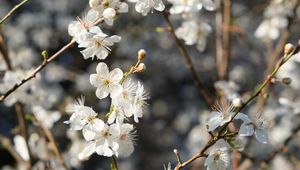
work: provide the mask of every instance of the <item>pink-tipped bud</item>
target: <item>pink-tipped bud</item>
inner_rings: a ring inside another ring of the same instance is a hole
[[[137,68],[135,68],[134,72],[144,72],[146,69],[146,65],[144,63],[140,63]]]

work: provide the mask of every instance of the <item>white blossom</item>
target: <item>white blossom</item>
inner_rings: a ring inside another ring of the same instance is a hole
[[[165,9],[165,5],[163,4],[162,0],[128,0],[131,2],[136,2],[135,7],[135,8],[137,12],[143,14],[141,15],[146,16],[153,8],[158,11],[163,11]]]
[[[117,137],[118,135],[117,141],[119,145],[119,147],[117,151],[118,152],[118,156],[123,157],[128,157],[134,151],[134,147],[135,133],[133,125],[126,123],[117,122],[116,124],[111,125],[111,127],[117,130]]]
[[[222,139],[221,139],[214,145],[219,145],[218,147],[213,149],[209,154],[205,161],[204,165],[207,166],[207,170],[226,170],[228,167],[230,161],[229,159],[227,143]]]
[[[269,128],[269,122],[267,121],[263,118],[259,116],[256,117],[254,121],[251,121],[247,115],[243,114],[238,114],[235,119],[239,119],[243,121],[239,131],[239,136],[252,136],[254,133],[257,140],[262,143],[265,144],[268,142],[267,130],[265,129]]]
[[[26,161],[30,160],[29,159],[29,153],[28,148],[26,144],[26,140],[24,139],[25,138],[19,135],[15,135],[13,141],[14,139],[14,145],[15,149],[20,156]]]
[[[206,10],[207,10],[211,11],[215,9],[215,6],[213,1],[211,0],[168,0],[169,2],[173,4],[173,5],[170,9],[170,13],[173,14],[190,13],[195,13],[202,9],[203,6]]]
[[[84,160],[82,159],[87,159],[89,156],[95,152],[99,155],[110,157],[114,155],[118,156],[118,152],[117,151],[119,147],[119,145],[117,142],[118,134],[118,130],[114,127],[110,127],[109,125],[105,124],[103,125],[105,126],[101,126],[94,128],[96,136],[95,135],[94,139],[87,143],[86,147],[83,150],[78,156],[79,159]]]
[[[97,87],[96,94],[96,96],[100,99],[102,99],[106,97],[110,94],[114,96],[119,94],[122,93],[122,86],[120,83],[123,77],[123,73],[121,69],[117,68],[116,68],[110,72],[109,71],[108,67],[105,63],[101,62],[97,65],[96,70],[96,74],[94,74],[90,75],[90,82],[93,86]]]
[[[206,23],[197,19],[189,19],[191,20],[184,21],[181,26],[182,27],[177,28],[175,32],[178,38],[182,39],[184,40],[186,45],[192,45],[196,44],[199,51],[204,51],[206,47],[207,42],[206,38],[208,35],[212,30],[210,26]]]
[[[95,55],[97,58],[102,60],[106,58],[110,52],[111,51],[110,46],[113,46],[114,44],[115,43],[120,42],[121,38],[120,36],[114,35],[109,37],[109,36],[102,32],[102,30],[98,27],[92,27],[91,29],[90,27],[89,33],[85,40],[80,41],[78,47],[82,48],[86,48],[80,52],[83,54],[84,59],[92,58],[93,59]]]
[[[145,105],[147,104],[146,101],[149,97],[148,96],[144,89],[143,85],[139,82],[138,81],[138,86],[136,92],[135,98],[134,98],[132,114],[133,114],[135,122],[137,122],[138,124],[139,120],[137,120],[143,116],[143,114]]]
[[[89,34],[88,33],[89,29],[94,28],[96,28],[96,26],[94,26],[95,21],[98,19],[98,14],[96,11],[92,10],[90,10],[82,19],[78,17],[77,20],[78,21],[73,21],[69,24],[68,29],[68,31],[69,35],[75,38],[76,42],[80,43],[81,41],[86,39]]]
[[[78,99],[77,103],[68,106],[67,108],[67,112],[73,113],[69,120],[69,121],[64,122],[71,125],[72,130],[82,130],[84,138],[87,140],[91,140],[95,138],[96,134],[96,128],[100,128],[104,126],[104,122],[96,117],[98,115],[97,114],[92,108],[85,106],[84,105],[84,99],[82,98],[83,99]]]

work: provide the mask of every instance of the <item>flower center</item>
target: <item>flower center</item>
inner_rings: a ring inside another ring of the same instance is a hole
[[[216,161],[220,160],[220,157],[221,153],[219,152],[215,152],[213,156],[214,156],[214,161]]]
[[[110,3],[109,4],[109,0],[106,0],[102,1],[102,6],[106,8],[109,7]]]
[[[100,48],[102,45],[100,40],[96,40],[95,43],[96,48]]]
[[[124,141],[125,140],[129,137],[128,136],[126,133],[122,133],[124,134],[121,134],[120,139]]]
[[[103,83],[107,88],[109,86],[110,82],[110,81],[106,79],[106,80],[103,81]]]
[[[188,0],[181,0],[181,3],[185,5],[187,4]]]
[[[87,117],[87,122],[88,124],[92,124],[94,119],[94,117],[90,116]]]
[[[108,138],[110,135],[111,134],[107,131],[104,131],[102,134],[102,135],[104,138]]]

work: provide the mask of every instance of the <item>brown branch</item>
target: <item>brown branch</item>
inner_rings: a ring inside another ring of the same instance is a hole
[[[201,157],[205,157],[205,151],[211,147],[213,145],[219,140],[222,138],[226,137],[226,132],[224,135],[225,130],[227,129],[229,124],[233,121],[236,115],[250,103],[257,97],[259,96],[259,95],[262,91],[271,81],[271,80],[275,75],[283,64],[289,60],[291,56],[292,56],[300,50],[300,40],[296,48],[292,51],[290,53],[286,54],[278,61],[276,66],[273,71],[269,74],[261,85],[256,89],[252,95],[241,107],[236,110],[231,118],[231,120],[222,126],[216,136],[210,139],[209,141],[202,150],[201,150],[196,154],[186,161],[181,163],[178,163],[176,167],[175,166],[175,170],[179,170],[188,165],[197,159]]]
[[[44,60],[42,64],[37,67],[31,74],[23,79],[18,83],[17,83],[10,89],[2,95],[0,97],[0,102],[5,101],[3,100],[7,97],[13,92],[28,81],[36,77],[36,74],[40,72],[44,67],[59,56],[74,45],[75,44],[75,40],[73,38],[72,40],[57,52],[48,59]]]
[[[29,1],[30,0],[23,0],[23,1],[16,5],[2,18],[0,22],[0,26],[13,14],[16,10]]]
[[[188,68],[193,78],[195,84],[200,94],[203,98],[207,105],[210,107],[213,105],[213,97],[211,96],[209,91],[198,75],[194,66],[191,58],[187,51],[187,50],[185,46],[178,38],[175,33],[175,30],[173,25],[169,18],[169,14],[168,12],[164,12],[164,17],[169,27],[169,30],[172,36],[175,41],[178,48],[180,52],[182,57],[183,57]]]
[[[4,136],[0,135],[0,142],[5,148],[14,158],[17,162],[19,164],[26,164],[26,162],[19,154],[14,147],[10,141],[10,139]]]
[[[215,19],[216,39],[216,67],[219,80],[220,79],[224,79],[224,74],[225,74],[223,70],[224,70],[223,63],[224,65],[223,50],[223,44],[222,40],[223,28],[222,13],[221,4],[221,0],[217,0],[215,1],[216,11]]]
[[[220,76],[222,76],[219,78],[225,79],[227,78],[228,70],[229,59],[231,54],[231,44],[230,33],[231,31],[229,30],[231,25],[231,12],[232,4],[231,0],[224,0],[224,15],[223,32],[223,46],[224,50],[223,57],[223,62]]]
[[[46,65],[47,65],[70,48],[76,43],[75,39],[73,38],[69,43],[64,46],[58,51],[47,59],[45,57],[44,60],[41,65],[40,65],[28,76],[23,79],[18,83],[17,83],[11,88],[3,94],[0,97],[0,102],[3,102],[5,99],[7,97],[13,92],[28,81],[34,78],[35,78],[36,74],[43,70]],[[103,22],[104,19],[101,17],[93,24],[96,25],[97,25]]]
[[[288,29],[284,30],[274,50],[271,54],[270,60],[269,58],[268,60],[266,73],[269,73],[273,69],[276,64],[277,61],[281,54],[283,48],[288,40],[290,36]],[[256,110],[257,110],[261,111],[263,108],[266,102],[266,100],[267,98],[263,95],[259,97],[256,104]],[[271,87],[269,84],[264,90],[263,93],[267,93],[270,91]]]
[[[0,31],[0,51],[2,54],[5,62],[7,66],[8,71],[9,70],[12,70],[12,66],[9,58],[8,53],[7,47],[4,36],[2,33],[1,28]]]
[[[35,121],[37,125],[41,128],[42,131],[49,141],[50,146],[53,152],[58,159],[61,164],[64,168],[66,170],[68,170],[69,169],[66,164],[57,146],[57,143],[51,131],[40,122],[35,115],[34,113],[33,115],[34,121]]]

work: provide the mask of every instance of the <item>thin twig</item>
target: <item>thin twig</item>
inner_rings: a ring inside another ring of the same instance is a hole
[[[203,149],[186,161],[181,163],[178,163],[176,167],[175,166],[175,170],[179,170],[188,165],[197,159],[201,157],[205,157],[205,151],[211,147],[213,145],[220,139],[226,137],[223,133],[227,128],[230,123],[234,120],[235,116],[251,102],[259,95],[262,91],[271,81],[271,80],[275,75],[283,64],[289,60],[295,53],[299,51],[300,45],[298,42],[297,46],[298,47],[291,52],[292,53],[286,54],[278,61],[276,66],[272,72],[268,75],[263,83],[256,89],[252,95],[241,107],[237,109],[231,118],[231,120],[222,126],[217,136],[213,138],[212,137],[206,145],[205,145]]]
[[[25,163],[26,165],[26,162],[19,154],[14,147],[10,141],[10,139],[4,136],[0,135],[0,142],[14,158],[17,162],[18,164],[22,164]]]
[[[175,33],[174,27],[172,23],[169,18],[169,13],[165,12],[163,13],[164,17],[169,27],[169,30],[176,43],[178,48],[180,52],[182,57],[184,58],[185,62],[191,73],[195,84],[200,94],[203,98],[207,105],[210,107],[213,105],[213,97],[211,96],[209,91],[198,75],[194,66],[192,62],[192,60],[186,49],[184,44],[179,40]]]
[[[10,95],[13,92],[28,81],[36,77],[36,74],[40,72],[46,65],[55,59],[71,47],[75,44],[75,40],[73,38],[72,40],[57,52],[48,59],[43,61],[43,63],[36,68],[30,75],[21,80],[22,81],[16,84],[10,89],[2,95],[1,94],[0,101],[0,102],[4,101],[4,99]]]
[[[13,86],[10,89],[0,96],[0,102],[3,102],[5,99],[7,97],[13,92],[28,81],[34,78],[36,75],[38,73],[44,69],[44,67],[54,60],[59,56],[62,54],[74,45],[76,41],[75,41],[74,37],[69,43],[64,46],[58,51],[49,58],[46,61],[45,57],[44,59],[41,65],[40,65],[28,76],[24,78],[18,83],[17,83]],[[99,18],[94,24],[95,25],[97,25],[103,22],[103,18]]]
[[[224,69],[223,64],[224,66],[223,50],[222,33],[223,28],[222,13],[221,4],[221,0],[217,0],[215,1],[216,11],[215,19],[216,37],[216,67],[219,80],[220,79],[224,79]]]
[[[4,36],[0,28],[0,53],[2,53],[2,55],[7,66],[8,71],[9,70],[12,70],[12,66],[9,58],[8,53],[7,47]]]
[[[49,141],[51,148],[53,152],[58,159],[61,164],[64,168],[66,170],[68,170],[69,169],[66,164],[57,146],[57,143],[51,131],[40,122],[35,115],[36,114],[33,114],[34,118],[34,120],[39,127],[40,127],[42,131]]]
[[[223,57],[223,66],[221,72],[220,78],[225,79],[227,78],[228,70],[229,59],[231,54],[231,41],[230,37],[231,15],[231,11],[232,5],[231,0],[224,0],[224,15],[223,32],[223,46],[224,50]]]
[[[23,0],[23,1],[16,5],[2,18],[0,22],[0,26],[13,14],[16,10],[29,1],[30,0]]]

